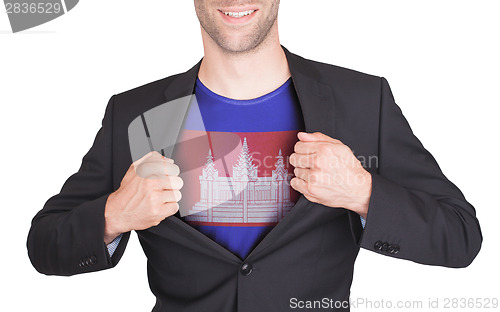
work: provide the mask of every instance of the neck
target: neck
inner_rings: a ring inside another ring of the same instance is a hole
[[[271,32],[259,46],[250,51],[242,53],[230,53],[220,48],[202,29],[202,35],[205,54],[199,69],[198,76],[202,83],[212,91],[218,94],[229,98],[242,100],[245,99],[252,99],[266,94],[276,89],[284,83],[291,75],[288,66],[286,56],[279,42],[277,29]]]

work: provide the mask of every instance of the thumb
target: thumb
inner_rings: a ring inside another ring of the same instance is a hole
[[[159,157],[161,157],[161,153],[160,155],[157,151],[151,151],[149,152],[141,157],[142,158],[138,159],[135,161],[133,163],[134,166],[139,166],[141,163],[152,160],[153,158],[157,158],[159,154]]]
[[[170,158],[167,158],[156,151],[151,151],[139,159],[133,162],[131,166],[129,167],[134,167],[134,171],[135,170],[143,164],[150,163],[159,163],[163,162],[168,163],[174,163],[174,160]]]
[[[299,140],[304,141],[313,141],[326,142],[337,143],[341,143],[340,141],[324,134],[320,132],[309,133],[303,132],[299,132],[298,135]]]

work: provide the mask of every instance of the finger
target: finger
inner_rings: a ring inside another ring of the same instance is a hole
[[[295,190],[303,194],[309,201],[314,202],[319,202],[317,197],[311,195],[311,194],[308,190],[308,183],[300,178],[295,177],[291,179],[290,184]]]
[[[332,147],[336,149],[340,147],[345,145],[340,142],[341,141],[337,142],[313,141],[298,141],[294,146],[294,152],[298,153],[299,154],[313,154],[322,153],[325,149],[326,148],[332,148]]]
[[[154,163],[152,162],[148,162],[144,163],[144,162],[137,166],[136,169],[136,173],[139,177],[144,178],[162,178],[162,177],[167,175],[167,171],[165,166],[162,163],[158,162]]]
[[[166,175],[171,176],[178,176],[180,172],[180,169],[178,165],[169,162],[164,166],[166,173]]]
[[[318,170],[312,169],[306,168],[308,169],[302,168],[295,168],[294,171],[295,176],[306,182],[310,185],[321,185],[322,179],[323,179],[321,174]]]
[[[311,169],[306,168],[302,168],[296,167],[293,172],[296,177],[301,179],[305,181],[306,181],[310,180],[308,178],[310,170]]]
[[[309,133],[303,132],[299,132],[298,135],[299,140],[304,141],[318,141],[336,143],[343,143],[339,140],[333,138],[320,132]]]
[[[318,145],[320,144],[324,144],[324,142],[320,143],[321,142],[311,141],[299,141],[295,143],[294,148],[294,152],[300,154],[312,154],[317,152],[318,150]]]
[[[165,202],[163,205],[164,210],[165,208],[166,217],[168,217],[175,214],[179,209],[179,204],[176,202]]]
[[[308,154],[306,155],[302,154],[292,153],[289,158],[289,161],[292,166],[300,168],[313,168],[314,166],[314,160],[317,156],[314,154]]]
[[[137,175],[143,178],[161,178],[165,176],[177,176],[180,172],[180,168],[176,164],[164,162],[145,162],[138,166],[136,170]]]
[[[133,162],[129,167],[127,171],[123,180],[125,182],[133,178],[134,174],[133,176],[132,172],[136,174],[137,174],[137,170],[140,165],[147,159],[153,155],[157,151],[152,151],[144,155],[139,159]]]
[[[178,190],[163,190],[160,195],[160,199],[162,203],[171,202],[178,202],[182,197],[182,195],[180,191]]]
[[[308,183],[304,180],[301,179],[297,177],[295,177],[290,180],[290,186],[297,191],[305,195],[310,196],[311,196],[310,192],[308,190]]]
[[[184,182],[183,182],[182,178],[181,178],[177,176],[168,176],[163,179],[161,179],[161,190],[180,190],[183,186]]]
[[[142,164],[150,162],[159,162],[170,163],[174,163],[174,160],[170,158],[168,158],[155,151],[153,151],[149,153],[149,156],[144,159],[141,163]]]
[[[146,170],[148,174],[152,175],[163,176],[175,176],[179,175],[180,171],[180,168],[175,164],[168,162],[156,162],[152,163],[145,163],[140,166],[145,168],[143,169]]]
[[[170,163],[174,163],[174,159],[168,158],[162,155],[156,151],[151,151],[133,163],[135,167],[137,167],[143,164],[148,163],[157,162]]]
[[[139,166],[140,164],[144,162],[151,157],[155,158],[156,156],[157,158],[156,154],[160,156],[161,158],[161,154],[160,154],[156,151],[150,151],[150,152],[144,155],[139,159],[133,162],[133,163],[135,166]]]
[[[174,160],[170,158],[168,158],[164,156],[162,156],[166,162],[170,163],[174,163]]]

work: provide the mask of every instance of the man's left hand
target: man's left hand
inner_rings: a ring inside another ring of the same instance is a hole
[[[342,207],[354,211],[366,219],[371,192],[372,184],[371,174],[363,168],[360,162],[352,152],[350,148],[338,140],[319,132],[310,133],[298,132],[299,141],[294,145],[294,153],[290,154],[289,163],[295,167],[294,172],[295,176],[290,182],[293,188],[304,195],[310,201],[332,207]]]

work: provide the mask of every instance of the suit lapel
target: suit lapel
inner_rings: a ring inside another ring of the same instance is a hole
[[[320,79],[321,75],[312,68],[307,60],[289,52],[286,48],[282,46],[286,55],[294,86],[298,97],[304,120],[306,132],[321,132],[334,137],[335,123],[335,105],[332,89],[326,84],[322,83]],[[270,246],[276,239],[285,234],[287,230],[302,219],[313,205],[302,194],[291,210],[263,239],[251,252],[247,258],[259,253]],[[187,244],[202,244],[206,247],[212,248],[231,261],[241,261],[238,257],[180,219],[180,213],[164,220],[180,230],[184,229],[192,240],[182,240]],[[201,63],[201,59],[196,65],[186,72],[177,76],[165,90],[165,101],[169,102],[193,94],[196,79]],[[190,101],[176,101],[176,105],[182,106],[180,111],[184,111],[184,120],[190,105]],[[172,130],[176,133],[177,140],[182,126]],[[153,231],[161,233],[161,225]],[[170,144],[175,145],[176,140]]]
[[[165,101],[168,102],[194,93],[194,88],[199,69],[202,61],[201,59],[200,61],[187,71],[176,76],[175,76],[174,80],[170,83],[164,91]]]
[[[321,74],[313,69],[308,61],[299,56],[291,53],[284,47],[282,47],[286,54],[294,85],[298,96],[304,119],[306,132],[321,132],[334,137],[335,123],[335,103],[332,90],[329,86],[321,81]]]
[[[166,152],[165,156],[170,158],[179,139],[180,132],[184,124],[189,107],[192,103],[195,83],[202,60],[201,59],[198,63],[185,73],[178,76],[165,90],[164,94],[167,103],[171,102],[180,107],[175,114],[175,116],[182,116],[182,121],[174,126],[169,126],[169,131],[173,132],[173,142],[166,142],[165,146],[170,149]]]

